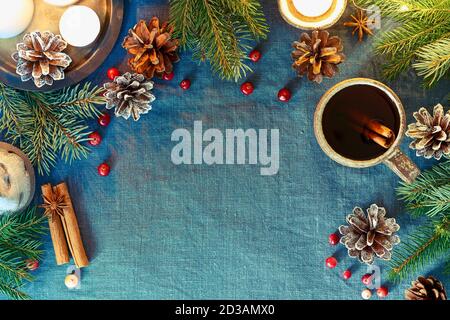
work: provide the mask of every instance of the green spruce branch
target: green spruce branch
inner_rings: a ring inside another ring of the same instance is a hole
[[[34,280],[26,266],[28,259],[35,260],[39,260],[42,254],[42,242],[40,239],[47,229],[43,226],[46,219],[43,215],[39,215],[35,207],[30,207],[23,212],[12,214],[5,214],[0,217],[0,293],[12,299],[29,299],[29,296],[22,291],[23,283]]]
[[[218,73],[223,79],[236,81],[245,76],[252,69],[244,62],[250,49],[249,42],[267,37],[268,29],[259,0],[170,0],[170,20],[175,29],[175,35],[180,41],[183,48],[192,50],[194,60],[209,61],[214,73]]]
[[[66,163],[88,156],[89,148],[83,143],[89,140],[88,136],[90,132],[85,120],[97,117],[100,113],[96,107],[105,103],[105,99],[101,94],[103,89],[93,86],[88,83],[83,86],[78,85],[74,87],[58,91],[53,91],[42,93],[17,90],[0,83],[0,130],[6,140],[18,146],[30,159],[37,168],[40,175],[49,174],[51,169],[55,166],[59,155]]]
[[[424,86],[431,87],[449,74],[450,66],[450,0],[358,0],[358,5],[367,7],[371,5],[378,6],[384,16],[398,22],[398,26],[381,34],[375,42],[376,53],[386,55],[389,61],[384,67],[384,75],[389,79],[394,79],[401,73],[412,67],[424,80]]]

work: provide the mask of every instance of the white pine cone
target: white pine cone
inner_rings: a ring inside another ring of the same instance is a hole
[[[352,214],[348,215],[346,220],[349,225],[339,227],[339,231],[343,236],[339,241],[347,247],[349,256],[357,258],[362,262],[368,264],[372,264],[376,257],[385,260],[391,260],[391,251],[394,245],[398,244],[401,240],[394,233],[398,231],[400,227],[394,218],[385,218],[386,212],[385,208],[372,204],[367,210],[367,217],[361,208],[357,207],[354,208]]]

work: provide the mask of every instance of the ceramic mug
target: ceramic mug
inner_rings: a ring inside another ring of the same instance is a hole
[[[382,83],[375,80],[364,78],[354,78],[339,83],[327,91],[318,103],[314,117],[314,129],[316,138],[323,151],[333,160],[347,167],[360,168],[365,168],[374,166],[383,163],[391,169],[404,181],[408,183],[413,182],[420,173],[418,167],[398,148],[406,130],[406,114],[402,103],[398,96],[388,87]],[[336,152],[330,145],[325,137],[322,125],[323,121],[323,115],[328,103],[332,97],[342,90],[355,85],[365,85],[372,86],[384,92],[392,102],[398,115],[400,124],[396,139],[390,148],[380,155],[374,158],[367,160],[356,160],[348,158]]]

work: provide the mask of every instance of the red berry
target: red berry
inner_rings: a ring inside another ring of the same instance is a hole
[[[388,294],[388,288],[383,286],[377,289],[377,293],[378,297],[383,298],[387,296]]]
[[[183,90],[187,90],[189,89],[191,85],[191,81],[189,79],[185,79],[180,82],[180,86]]]
[[[254,62],[258,62],[260,60],[261,56],[261,52],[255,49],[256,50],[251,51],[249,54],[249,58]]]
[[[362,276],[361,280],[363,284],[367,286],[371,284],[372,280],[372,274],[366,274]]]
[[[101,176],[108,176],[110,172],[110,167],[107,163],[103,163],[98,166],[98,174]]]
[[[103,113],[103,114],[99,116],[98,121],[99,125],[107,127],[111,121],[111,118],[109,114],[107,113]]]
[[[249,95],[253,93],[254,89],[254,87],[252,83],[250,82],[246,82],[242,84],[240,88],[241,92],[245,95]]]
[[[331,269],[335,268],[337,266],[337,262],[336,258],[332,257],[330,257],[326,259],[326,266]]]
[[[87,137],[91,140],[89,140],[89,144],[93,146],[97,146],[101,143],[102,139],[101,135],[97,132],[93,132]]]
[[[173,71],[169,73],[164,73],[162,77],[163,80],[169,81],[173,79],[174,77],[174,73]]]
[[[291,94],[290,90],[286,89],[288,88],[284,88],[280,90],[279,89],[278,96],[279,101],[286,102],[288,102],[291,98],[292,95]]]
[[[117,68],[113,67],[107,70],[107,75],[109,79],[114,80],[115,78],[116,77],[121,75],[120,71]]]
[[[343,273],[343,278],[346,280],[350,279],[352,275],[351,271],[349,270],[345,270]]]
[[[28,270],[33,271],[39,268],[39,261],[37,260],[28,259],[27,261],[26,259],[26,265],[27,269],[30,269]]]
[[[329,235],[329,243],[334,246],[338,244],[340,239],[338,235],[335,233],[333,233]]]

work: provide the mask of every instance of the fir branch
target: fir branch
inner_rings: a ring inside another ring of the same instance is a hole
[[[21,291],[20,291],[18,287],[10,284],[5,283],[0,280],[0,292],[4,295],[9,297],[14,300],[30,300],[30,296],[25,293]]]
[[[170,20],[175,29],[175,36],[180,39],[181,46],[192,50],[194,59],[201,61],[209,61],[213,72],[219,74],[221,78],[236,81],[246,75],[252,69],[244,61],[250,48],[247,42],[265,37],[268,31],[268,27],[265,20],[259,0],[170,0]]]
[[[55,165],[59,156],[67,162],[87,157],[90,149],[82,143],[88,141],[89,129],[85,124],[85,120],[97,117],[99,113],[97,106],[105,103],[105,99],[102,94],[103,89],[93,86],[88,83],[83,86],[78,85],[72,88],[42,93],[17,90],[0,83],[0,130],[4,135],[5,139],[12,143],[17,144],[37,168],[40,175],[48,174]]]
[[[413,68],[416,69],[418,75],[424,77],[426,85],[429,87],[431,86],[447,74],[450,69],[450,37],[445,39],[440,40],[425,46],[417,51],[417,62],[413,64]],[[450,21],[446,23],[450,23]]]
[[[388,276],[393,281],[398,281],[403,279],[412,273],[415,273],[427,265],[436,261],[441,258],[448,256],[450,247],[450,239],[449,235],[450,224],[447,217],[443,217],[441,221],[432,223],[419,229],[405,241],[403,242],[394,249],[393,258],[390,262],[391,269]]]

